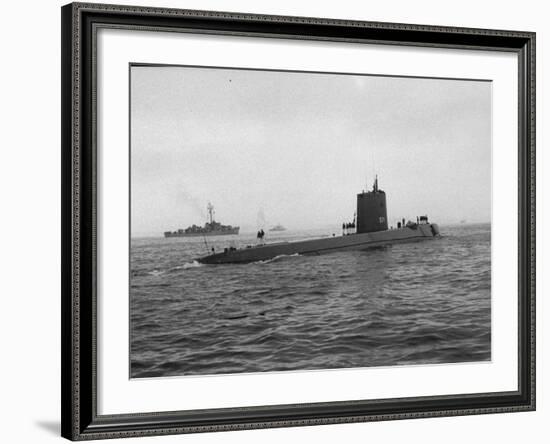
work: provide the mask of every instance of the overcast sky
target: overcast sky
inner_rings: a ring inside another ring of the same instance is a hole
[[[183,67],[154,67],[132,66],[131,71],[131,171],[132,235],[161,235],[163,231],[204,224],[207,202],[212,201],[219,222],[256,230],[259,210],[265,214],[267,226],[278,223],[297,229],[338,224],[352,219],[356,203],[356,194],[372,183],[374,172],[378,174],[380,188],[386,191],[390,226],[402,217],[413,219],[420,214],[428,214],[433,222],[448,223],[463,220],[489,222],[491,214],[491,82],[450,80]]]

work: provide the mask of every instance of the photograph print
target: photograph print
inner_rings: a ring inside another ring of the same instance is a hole
[[[384,366],[456,364],[491,361],[491,224],[492,82],[481,79],[456,79],[170,65],[130,64],[130,378],[342,369]]]

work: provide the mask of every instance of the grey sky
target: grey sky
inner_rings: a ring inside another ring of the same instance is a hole
[[[374,170],[378,173],[380,188],[386,190],[390,225],[402,217],[411,218],[427,212],[433,222],[490,221],[491,209],[491,82],[282,72],[182,67],[152,67],[132,66],[131,71],[131,155],[132,235],[160,235],[163,231],[203,224],[206,203],[212,201],[220,222],[255,230],[259,210],[263,209],[268,225],[280,222],[290,228],[319,227],[352,219],[356,203],[356,193],[372,183]]]

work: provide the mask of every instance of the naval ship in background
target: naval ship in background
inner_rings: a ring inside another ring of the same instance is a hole
[[[208,215],[208,219],[203,228],[194,224],[186,229],[179,229],[176,231],[170,231],[164,232],[164,238],[179,237],[206,236],[234,235],[238,235],[240,227],[234,227],[230,225],[224,225],[214,220],[214,206],[209,202],[207,206]]]
[[[397,223],[397,228],[388,229],[385,191],[378,188],[378,178],[376,177],[371,191],[363,191],[357,195],[357,209],[353,222],[343,224],[342,228],[343,232],[341,236],[335,236],[299,241],[270,243],[242,248],[227,247],[223,252],[211,254],[197,259],[198,262],[208,264],[245,263],[268,260],[283,255],[315,255],[345,250],[357,250],[398,243],[431,239],[439,236],[439,229],[437,224],[429,223],[427,215],[418,217],[416,222],[402,220]]]

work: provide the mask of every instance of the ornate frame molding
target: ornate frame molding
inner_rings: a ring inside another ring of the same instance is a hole
[[[277,427],[525,411],[535,409],[535,98],[535,34],[530,32],[461,28],[302,17],[294,17],[78,3],[62,7],[62,344],[62,436],[72,440],[97,439]],[[96,341],[96,263],[95,64],[95,30],[100,26],[158,31],[214,33],[218,34],[388,44],[517,52],[519,63],[519,185],[519,313],[519,391],[511,392],[366,401],[341,402],[209,410],[111,415],[98,416],[95,365]]]

